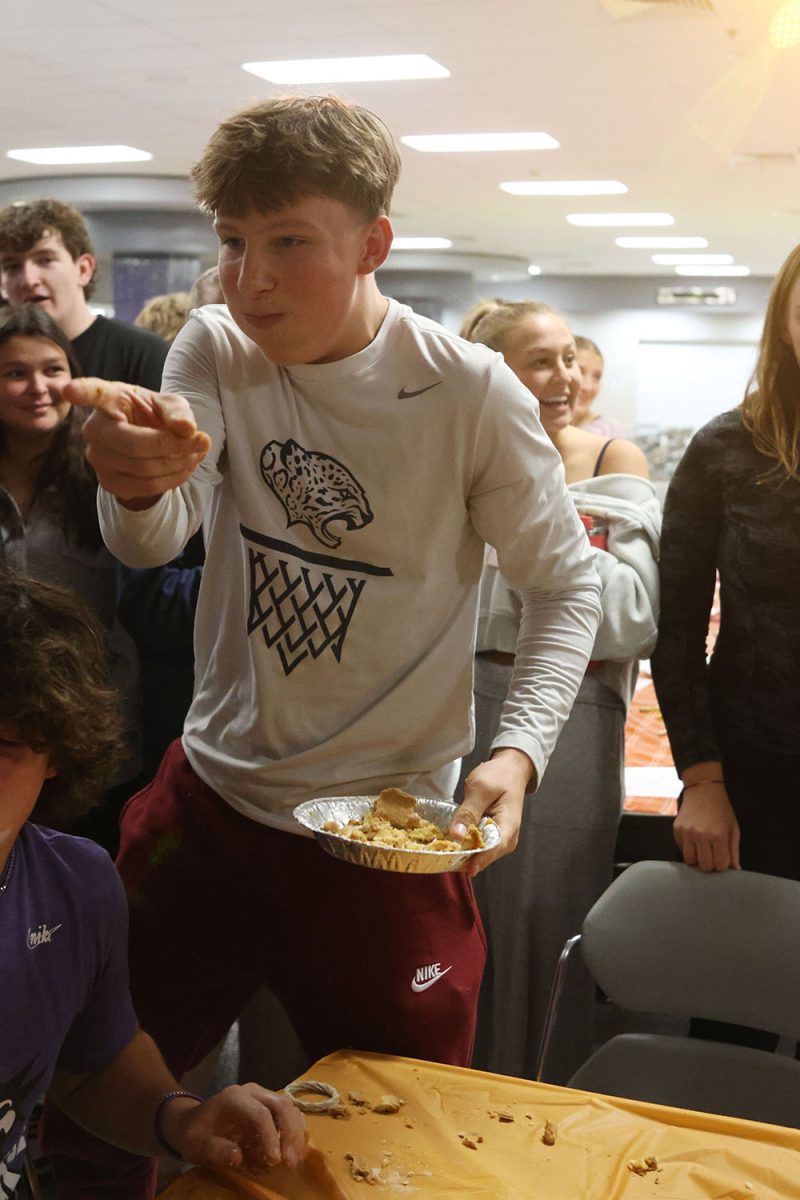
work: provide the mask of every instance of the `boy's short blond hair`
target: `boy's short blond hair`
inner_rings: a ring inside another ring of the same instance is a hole
[[[391,134],[381,120],[366,109],[331,96],[314,97],[286,97],[269,100],[242,111],[219,126],[192,172],[198,203],[211,214],[241,217],[251,210],[261,212],[274,211],[309,195],[336,199],[370,219],[387,213],[400,170],[400,156]]]

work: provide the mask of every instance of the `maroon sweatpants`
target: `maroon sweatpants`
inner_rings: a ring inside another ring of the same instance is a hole
[[[348,864],[324,854],[314,840],[265,827],[235,812],[198,778],[186,759],[180,741],[172,744],[153,783],[130,800],[123,814],[118,866],[129,896],[131,989],[140,1024],[155,1038],[176,1077],[200,1061],[220,1040],[262,982],[270,986],[286,1007],[310,1061],[343,1046],[403,1055],[469,1066],[475,1029],[477,996],[485,960],[485,941],[469,880],[461,874],[413,875],[386,873]],[[62,1200],[88,1200],[93,1197],[139,1200],[151,1195],[149,1163],[90,1139],[53,1110],[45,1120],[45,1148],[53,1160]]]

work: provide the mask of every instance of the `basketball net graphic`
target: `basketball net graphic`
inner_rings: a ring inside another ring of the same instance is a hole
[[[250,600],[248,618],[248,634],[260,629],[266,645],[277,650],[287,677],[307,656],[317,659],[328,647],[339,662],[348,627],[367,580],[298,560],[291,562],[284,558],[270,555],[249,546],[248,550],[250,577]]]
[[[260,631],[268,648],[277,650],[286,677],[306,659],[316,660],[329,648],[339,663],[348,628],[369,576],[392,576],[390,568],[334,556],[288,543],[241,525],[240,530],[247,542],[250,588],[247,635]],[[306,449],[293,439],[269,441],[262,449],[259,460],[262,477],[283,508],[289,526],[304,525],[322,546],[339,549],[342,538],[329,525],[343,523],[349,531],[363,528],[374,519],[363,487],[343,463],[329,455]]]

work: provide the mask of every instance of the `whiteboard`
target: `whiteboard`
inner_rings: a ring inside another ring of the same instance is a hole
[[[749,341],[642,341],[638,343],[636,379],[637,425],[639,429],[685,428],[694,431],[717,414],[735,407],[741,402],[757,358],[757,343]]]

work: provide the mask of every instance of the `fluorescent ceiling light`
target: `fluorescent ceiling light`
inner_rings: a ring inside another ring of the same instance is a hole
[[[449,77],[450,73],[446,68],[426,55],[403,55],[250,62],[242,64],[244,70],[277,84],[295,84],[378,81]]]
[[[770,44],[774,47],[780,49],[788,49],[800,44],[800,0],[787,0],[775,12],[770,23],[768,36]]]
[[[124,145],[53,147],[8,150],[6,155],[10,158],[39,165],[66,165],[144,161],[152,159],[151,153]]]
[[[728,254],[658,254],[652,255],[652,260],[655,264],[676,266],[683,265],[728,265],[734,262],[733,256]]]
[[[623,236],[615,238],[615,244],[623,248],[642,249],[705,249],[708,245],[708,240],[702,237],[677,236]]]
[[[503,182],[499,185],[502,190],[514,195],[554,196],[599,195],[625,194],[629,189],[623,183],[613,180],[569,180],[565,181],[515,181]]]
[[[452,241],[446,238],[440,237],[394,237],[392,244],[392,249],[403,250],[428,250],[447,249],[452,246]]]
[[[747,276],[751,274],[750,267],[735,265],[731,266],[706,267],[702,266],[675,266],[675,274],[682,276]]]
[[[661,226],[674,224],[674,219],[670,214],[657,212],[645,213],[634,213],[575,213],[567,214],[566,218],[569,223],[581,226]]]
[[[532,276],[536,276],[541,275],[542,271],[541,267],[535,264],[530,264],[527,269],[528,274]]]
[[[419,151],[428,152],[478,152],[555,149],[559,147],[559,142],[544,131],[510,133],[472,133],[450,134],[411,135],[401,137],[401,142]]]

